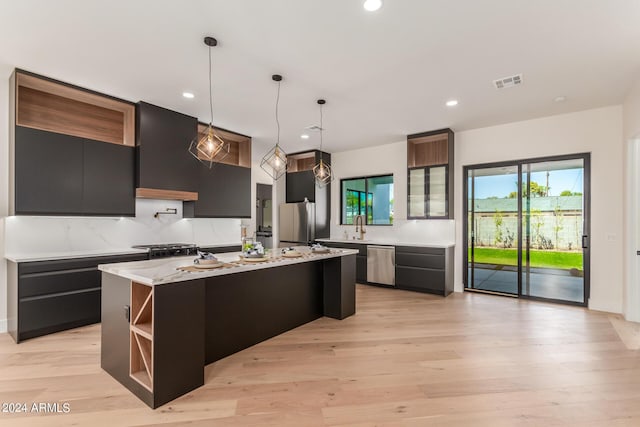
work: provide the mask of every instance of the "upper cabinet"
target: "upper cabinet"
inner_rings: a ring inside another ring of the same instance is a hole
[[[199,164],[188,151],[190,142],[196,138],[198,122],[196,118],[143,102],[139,102],[137,110],[136,144],[137,148],[137,170],[136,195],[144,198],[197,200]]]
[[[304,152],[289,154],[287,158],[288,163],[286,177],[286,203],[293,203],[304,202],[306,198],[307,200],[315,203],[316,228],[315,233],[315,238],[328,238],[330,226],[330,214],[331,184],[321,188],[315,184],[315,178],[313,172],[313,168],[322,158],[325,163],[331,165],[331,154],[317,150]]]
[[[20,215],[78,215],[133,216],[135,212],[134,183],[135,169],[135,105],[131,103],[17,69],[10,79],[10,213]]]
[[[229,143],[229,153],[219,162],[214,164],[211,169],[199,163],[191,156],[191,160],[198,172],[197,186],[198,198],[196,202],[185,204],[184,217],[207,217],[250,218],[252,210],[251,193],[251,138],[247,136],[221,129],[216,128],[216,132],[224,141]],[[206,135],[207,125],[199,124],[198,129],[198,137],[200,138]]]
[[[453,219],[454,211],[453,201],[454,181],[454,133],[450,128],[434,131],[411,135],[407,137],[408,194],[407,203],[407,219]]]

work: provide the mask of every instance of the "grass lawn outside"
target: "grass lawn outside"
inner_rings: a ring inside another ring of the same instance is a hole
[[[582,252],[570,252],[543,250],[530,250],[530,263],[531,267],[537,267],[563,269],[574,269],[583,270],[583,256]],[[517,249],[489,248],[481,247],[474,249],[475,261],[477,263],[517,266]],[[471,258],[471,250],[469,247],[469,261]]]

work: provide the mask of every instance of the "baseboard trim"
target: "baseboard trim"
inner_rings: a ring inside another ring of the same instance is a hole
[[[0,319],[0,333],[4,333],[8,332],[8,323],[7,319]]]

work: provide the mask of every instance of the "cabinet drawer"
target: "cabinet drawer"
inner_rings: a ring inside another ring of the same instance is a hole
[[[78,326],[100,322],[100,311],[101,291],[97,289],[66,294],[30,298],[19,302],[18,314],[22,339],[45,334]]]
[[[28,297],[89,289],[100,287],[101,279],[100,271],[95,267],[71,271],[59,271],[29,274],[20,277],[18,294],[20,299]]]
[[[100,264],[104,264],[143,260],[149,259],[147,253],[139,253],[137,254],[128,254],[78,258],[44,261],[21,262],[18,265],[20,277],[25,274],[77,269],[96,267]]]
[[[434,255],[438,255],[445,256],[445,248],[422,247],[414,246],[396,246],[396,253],[401,252],[406,253],[423,254]]]
[[[396,266],[396,286],[428,291],[444,294],[445,288],[445,272],[441,270],[437,270],[409,267]]]
[[[418,254],[410,253],[396,252],[396,265],[400,266],[404,266],[424,268],[445,270],[445,259],[444,255],[438,255]]]

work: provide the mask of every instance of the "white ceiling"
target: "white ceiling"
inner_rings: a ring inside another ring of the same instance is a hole
[[[273,142],[276,131],[274,112],[276,85],[271,79],[272,73],[283,73],[280,110],[281,144],[289,153],[319,146],[318,134],[306,141],[299,139],[304,127],[320,122],[316,98],[328,99],[324,111],[325,149],[332,152],[399,141],[408,134],[451,126],[455,131],[621,103],[633,80],[640,75],[640,1],[632,0],[385,0],[382,9],[371,14],[362,8],[363,0],[207,0],[175,1],[141,0],[80,1],[66,0],[0,0],[0,62],[134,101],[143,100],[209,120],[207,92],[207,48],[201,41],[206,34],[216,37],[220,45],[213,50],[214,94],[214,124],[253,136],[257,143]],[[523,72],[524,85],[496,91],[491,80]],[[455,98],[461,102],[456,108],[444,107],[445,100]],[[194,100],[185,100],[180,94],[187,89],[197,94]],[[565,103],[553,103],[556,96],[567,96]]]

